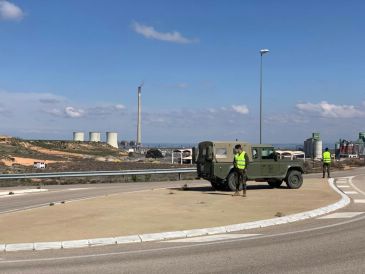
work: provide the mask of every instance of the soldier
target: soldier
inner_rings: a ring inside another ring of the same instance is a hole
[[[322,159],[323,163],[323,178],[325,178],[325,175],[327,169],[327,174],[329,179],[330,177],[330,171],[331,159],[331,155],[329,151],[328,152],[328,148],[327,147],[323,153]]]
[[[247,181],[246,172],[246,168],[249,163],[249,159],[247,155],[243,150],[240,144],[235,145],[236,152],[233,163],[234,164],[234,168],[236,175],[236,192],[231,196],[238,196],[239,194],[239,190],[241,185],[243,185],[243,191],[242,196],[246,198],[246,179]]]

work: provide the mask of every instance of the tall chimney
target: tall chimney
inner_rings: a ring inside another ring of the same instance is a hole
[[[138,148],[141,144],[141,91],[142,85],[138,87],[138,113],[137,130],[137,137],[136,144]]]

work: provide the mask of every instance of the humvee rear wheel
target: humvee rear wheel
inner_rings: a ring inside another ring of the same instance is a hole
[[[303,182],[303,180],[302,173],[296,170],[290,170],[286,179],[286,183],[289,188],[292,189],[296,189],[300,188]]]
[[[269,180],[267,181],[270,187],[275,188],[279,188],[281,185],[282,184],[282,180],[274,179]]]
[[[232,191],[236,191],[236,183],[238,179],[237,174],[235,172],[231,172],[228,176],[227,178],[227,182],[228,190]],[[239,190],[242,190],[243,188],[242,184],[241,186],[240,184]]]

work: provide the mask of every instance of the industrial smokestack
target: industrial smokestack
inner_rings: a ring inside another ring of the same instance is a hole
[[[138,148],[141,144],[141,91],[143,84],[138,87],[138,111],[137,128],[137,137],[136,144]]]

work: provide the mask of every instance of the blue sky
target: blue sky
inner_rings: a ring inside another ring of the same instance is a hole
[[[119,139],[136,139],[136,88],[143,80],[143,142],[195,142],[208,139],[237,139],[258,142],[259,132],[259,82],[260,48],[268,48],[271,52],[264,56],[264,101],[263,141],[270,143],[300,143],[315,131],[320,131],[324,142],[333,142],[339,138],[356,139],[359,131],[365,131],[365,53],[362,49],[365,43],[365,19],[363,15],[365,3],[361,1],[161,1],[76,0],[51,1],[0,0],[0,133],[27,138],[49,138],[54,139],[71,138],[73,131],[119,131]]]

